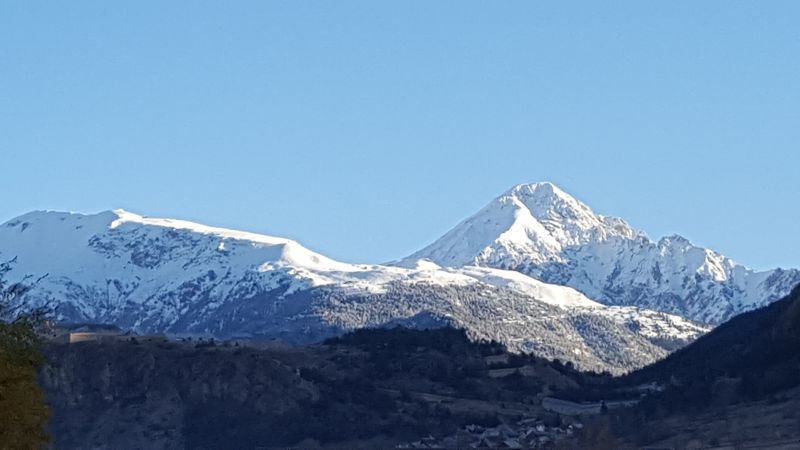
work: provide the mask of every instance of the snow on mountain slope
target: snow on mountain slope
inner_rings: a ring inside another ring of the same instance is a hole
[[[221,337],[244,336],[276,337],[305,342],[358,327],[403,323],[419,324],[446,322],[467,328],[476,338],[497,339],[517,350],[531,350],[562,358],[570,356],[585,367],[616,372],[647,364],[706,332],[707,328],[673,316],[630,308],[608,307],[594,302],[570,287],[550,285],[517,272],[483,267],[443,268],[430,261],[414,261],[405,267],[341,263],[316,253],[291,240],[212,227],[176,220],[147,218],[121,210],[91,215],[50,212],[33,212],[0,225],[0,259],[16,258],[9,281],[40,279],[16,309],[49,308],[62,320],[112,323],[141,332],[191,333]]]
[[[739,313],[765,305],[787,294],[795,284],[800,283],[800,271],[779,269],[763,272],[752,271],[713,251],[694,246],[682,236],[668,236],[655,243],[620,219],[596,214],[587,206],[549,182],[515,186],[427,247],[399,262],[403,266],[423,258],[451,268],[472,265],[518,271],[548,283],[573,287],[591,298],[606,304],[636,306],[670,313],[709,323],[719,323]]]

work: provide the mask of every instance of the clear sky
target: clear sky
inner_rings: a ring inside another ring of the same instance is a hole
[[[427,244],[516,183],[550,180],[602,213],[622,217],[654,238],[676,232],[755,268],[800,266],[800,1],[734,1],[606,2],[366,1],[0,1],[0,222],[36,208],[91,212],[122,207],[145,215],[172,217],[294,238],[311,248],[344,261],[379,262],[399,258]]]

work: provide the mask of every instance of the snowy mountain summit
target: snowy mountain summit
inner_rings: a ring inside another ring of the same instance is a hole
[[[472,338],[503,341],[512,351],[523,351],[574,362],[578,367],[617,373],[648,364],[706,332],[708,328],[676,316],[627,306],[607,306],[596,302],[570,287],[548,284],[519,272],[479,266],[443,267],[429,260],[408,261],[404,266],[349,264],[335,261],[287,239],[218,228],[172,219],[155,219],[120,210],[90,215],[56,212],[32,212],[0,225],[0,260],[15,260],[6,282],[34,282],[31,290],[12,307],[17,312],[44,306],[61,321],[110,323],[141,333],[212,336],[217,338],[282,339],[295,342],[313,342],[357,328],[401,325],[423,327],[452,325],[466,329]]]
[[[459,266],[476,264],[490,266],[506,266],[516,268],[525,263],[565,262],[565,249],[593,242],[601,242],[612,238],[633,239],[644,238],[643,234],[632,229],[623,220],[595,215],[589,207],[572,197],[550,182],[517,185],[493,201],[476,214],[463,222],[434,243],[407,258],[411,260],[425,258],[447,266]]]
[[[719,323],[739,313],[763,306],[786,295],[800,280],[800,271],[793,270],[752,271],[713,251],[695,246],[681,236],[669,236],[654,242],[642,232],[634,229],[621,219],[598,214],[550,182],[516,185],[495,199],[473,216],[462,222],[435,242],[403,260],[400,264],[424,258],[445,266],[456,267],[472,265],[517,271],[549,283],[573,287],[592,299],[608,305],[629,305],[667,312],[707,323]]]

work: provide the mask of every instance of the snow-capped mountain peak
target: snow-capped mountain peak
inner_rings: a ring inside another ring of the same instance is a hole
[[[668,236],[656,242],[651,241],[644,232],[633,229],[622,219],[596,214],[586,205],[551,183],[518,184],[495,199],[473,216],[464,221],[433,243],[408,257],[404,261],[426,258],[443,266],[458,267],[472,265],[515,270],[546,282],[570,286],[603,303],[639,306],[681,315],[700,321],[718,323],[738,313],[764,305],[785,295],[800,279],[800,270],[754,272],[711,250],[698,247],[679,235]]]
[[[188,221],[171,219],[153,218],[146,217],[120,209],[112,211],[118,218],[109,224],[110,229],[124,228],[126,225],[156,227],[177,230],[208,236],[219,241],[218,250],[223,251],[229,246],[224,245],[226,241],[235,241],[263,249],[271,247],[275,248],[274,257],[266,256],[265,263],[270,262],[282,263],[287,265],[331,271],[335,270],[348,271],[353,269],[353,265],[338,262],[310,250],[293,240],[261,234],[208,226]]]
[[[568,194],[552,183],[548,182],[537,182],[539,183],[520,184],[513,187],[502,196],[516,198],[530,211],[532,216],[540,220],[566,219],[576,222],[594,222],[597,218],[589,207]]]
[[[248,241],[270,245],[279,245],[291,242],[287,239],[274,237],[266,235],[240,231],[208,226],[188,221],[171,219],[155,218],[146,217],[123,209],[116,209],[112,213],[118,217],[110,224],[110,228],[114,229],[128,223],[150,226],[176,229],[177,230],[188,230],[197,233],[216,236],[221,238],[225,238]],[[108,213],[99,213],[103,215]]]
[[[54,259],[63,261],[67,265],[86,260],[87,252],[106,251],[120,252],[114,246],[121,236],[134,236],[133,242],[126,242],[125,250],[133,250],[132,257],[133,264],[168,264],[169,247],[174,247],[173,239],[191,239],[203,243],[202,250],[215,249],[205,256],[212,259],[215,253],[229,252],[252,253],[263,264],[282,265],[324,271],[352,271],[354,266],[336,261],[314,252],[291,240],[272,236],[208,226],[182,220],[145,217],[122,209],[89,215],[48,211],[36,211],[19,217],[4,224],[0,233],[14,233],[14,238],[5,240],[4,254],[18,255],[19,268],[34,273],[42,272],[40,265],[51,266]],[[155,261],[156,249],[164,250],[163,260]],[[29,254],[32,248],[38,249],[36,257]],[[48,246],[37,246],[36,242],[48,242]]]
[[[563,261],[562,254],[565,248],[617,237],[627,239],[644,238],[644,234],[629,227],[623,220],[596,214],[586,205],[549,182],[516,185],[496,198],[476,214],[458,225],[433,244],[406,258],[410,260],[427,258],[446,266],[460,266],[470,264],[490,265],[494,267],[511,268],[529,260],[538,263],[553,261]]]
[[[592,240],[602,240],[614,236],[633,238],[644,234],[634,230],[621,219],[596,214],[590,207],[570,195],[552,183],[548,182],[516,185],[503,196],[512,196],[525,206],[534,218],[542,224],[548,231],[562,246],[575,245]]]

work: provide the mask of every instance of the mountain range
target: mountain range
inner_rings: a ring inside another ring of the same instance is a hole
[[[500,341],[510,349],[571,361],[579,368],[620,373],[658,360],[706,332],[710,327],[699,322],[718,323],[738,313],[761,306],[787,293],[800,278],[797,270],[753,272],[712,251],[699,248],[676,236],[653,242],[621,220],[599,215],[548,182],[514,187],[433,244],[407,258],[387,265],[350,264],[332,260],[288,239],[211,227],[179,220],[150,218],[120,210],[90,215],[58,212],[31,212],[0,225],[0,258],[14,261],[8,280],[33,285],[12,311],[45,307],[61,321],[113,323],[136,332],[257,339],[280,339],[300,343],[313,342],[357,328],[399,325],[422,327],[450,325],[466,329],[473,339]]]
[[[751,270],[714,251],[696,246],[682,236],[674,235],[654,241],[619,218],[600,215],[550,182],[517,185],[495,199],[473,216],[462,222],[435,242],[403,260],[407,262],[424,258],[445,266],[475,265],[517,271],[548,283],[573,287],[595,301],[611,305],[631,305],[671,313],[705,323],[719,324],[735,315],[764,306],[786,295],[800,280],[800,271],[777,269],[759,272]]]

